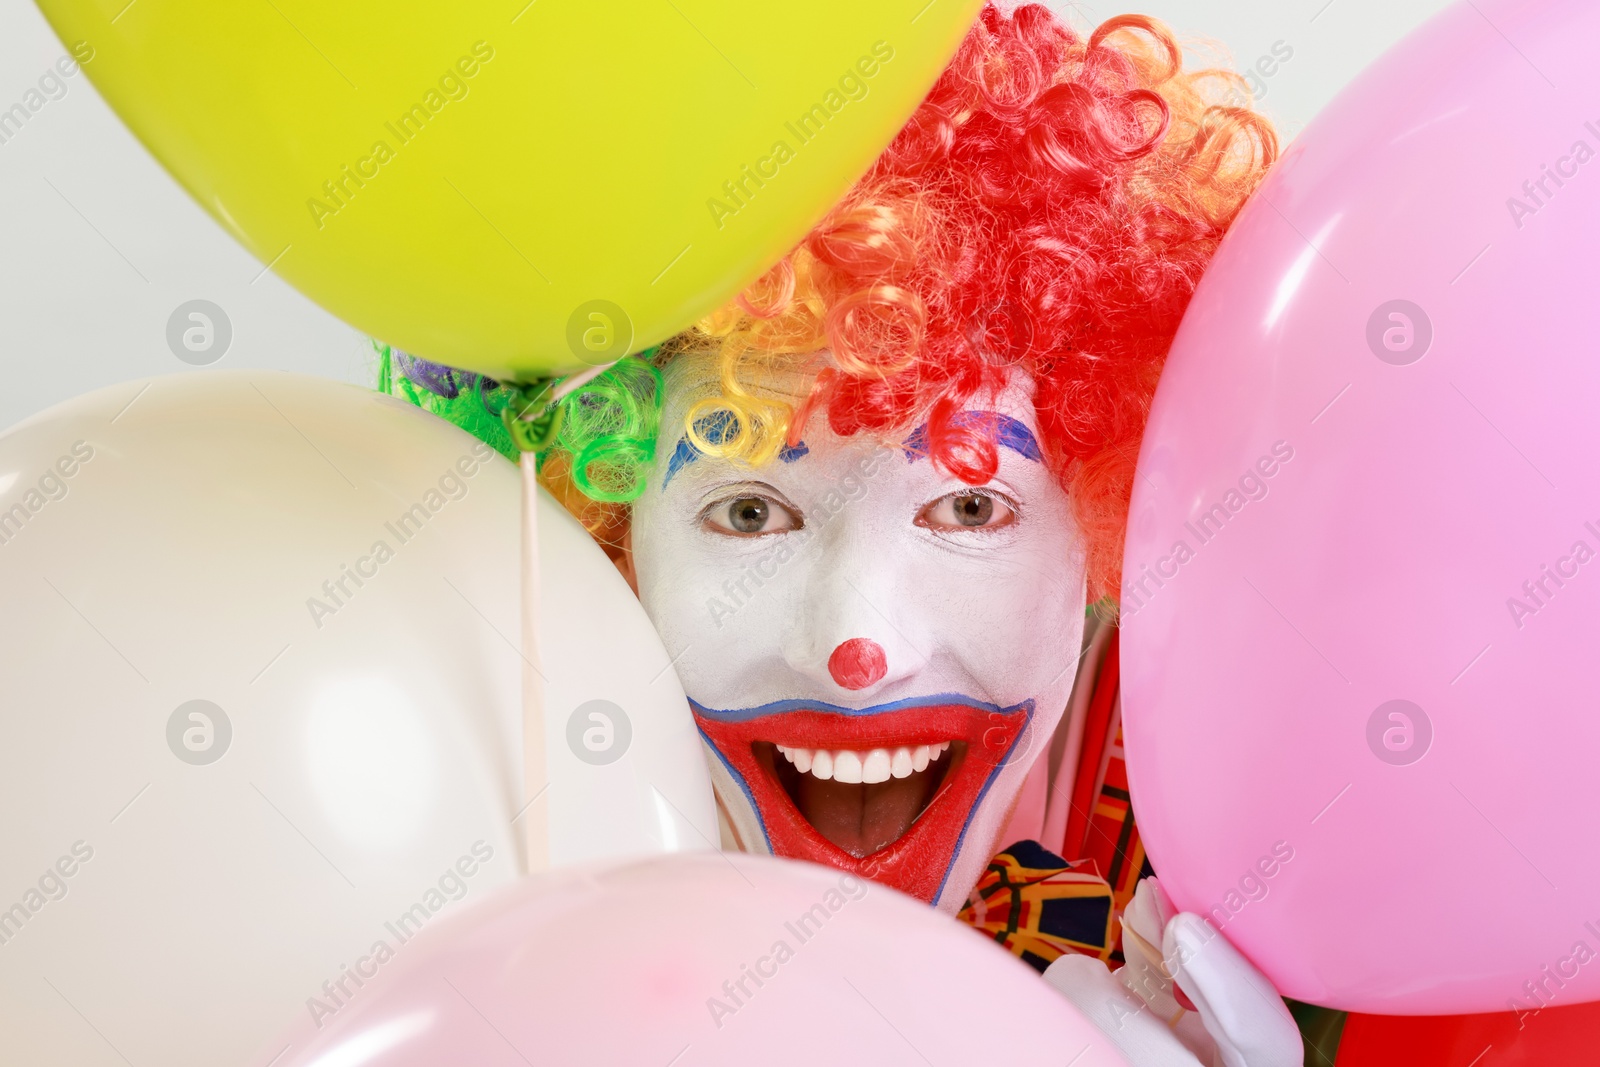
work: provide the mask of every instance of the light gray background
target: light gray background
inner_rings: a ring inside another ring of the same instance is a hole
[[[233,326],[232,346],[216,366],[297,370],[362,383],[371,382],[371,355],[366,339],[267,272],[188,197],[124,128],[80,72],[0,150],[0,384],[0,429],[75,394],[132,378],[167,373],[205,373],[178,360],[166,345],[166,323],[176,306],[192,299],[209,299],[224,308]],[[1446,0],[1098,0],[1094,3],[1052,3],[1082,29],[1123,11],[1138,10],[1163,18],[1189,43],[1214,45],[1245,68],[1281,43],[1294,53],[1263,84],[1258,104],[1291,139],[1344,84],[1391,44],[1445,5]],[[0,0],[0,110],[17,102],[65,51],[38,11],[28,0]]]

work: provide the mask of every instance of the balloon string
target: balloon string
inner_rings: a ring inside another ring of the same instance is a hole
[[[592,367],[569,376],[559,381],[552,390],[553,399],[557,401],[596,378],[617,364],[609,363]]]
[[[549,801],[542,799],[550,784],[545,741],[545,695],[539,637],[541,615],[537,513],[539,501],[538,454],[551,446],[560,432],[564,411],[557,401],[605,371],[609,364],[587,369],[563,379],[544,378],[528,382],[504,383],[512,397],[499,414],[520,452],[519,466],[522,476],[521,647],[523,663],[522,678],[523,774],[522,804],[517,817],[521,819],[526,873],[533,873],[549,868]]]
[[[563,410],[556,402],[603,372],[609,365],[587,369],[561,380],[547,378],[524,383],[507,383],[514,397],[501,412],[505,424],[520,452],[519,466],[522,477],[521,643],[522,659],[523,792],[520,813],[526,872],[531,874],[549,868],[549,802],[543,798],[550,784],[545,741],[545,694],[539,636],[541,615],[537,512],[539,507],[538,454],[552,445],[561,428]]]
[[[542,798],[549,785],[545,746],[544,681],[539,639],[540,595],[537,509],[539,501],[536,452],[523,451],[518,462],[522,475],[522,513],[521,610],[523,745],[523,789],[521,811],[523,842],[527,873],[535,873],[549,867],[549,803]]]

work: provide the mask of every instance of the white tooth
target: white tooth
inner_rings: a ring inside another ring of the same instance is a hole
[[[788,760],[792,763],[794,761],[794,757],[792,751],[783,745],[775,745],[776,750]]]
[[[912,762],[914,771],[920,772],[926,769],[930,761],[930,750],[928,745],[919,745],[915,749],[912,755]]]
[[[833,753],[833,759],[834,781],[853,784],[863,782],[862,764],[858,753],[847,750],[841,750]]]
[[[804,748],[791,750],[787,755],[801,774],[809,772],[813,765],[813,757],[812,750]]]
[[[944,750],[944,746],[941,744],[930,745],[930,761],[937,761]]]
[[[891,775],[890,751],[884,748],[877,748],[870,751],[862,765],[862,781],[866,783],[877,783],[887,781]]]
[[[817,750],[814,754],[810,773],[817,778],[824,780],[831,780],[834,775],[834,761],[831,753],[826,750]]]
[[[914,767],[910,748],[902,746],[894,750],[891,766],[891,773],[894,778],[906,778],[913,773]]]

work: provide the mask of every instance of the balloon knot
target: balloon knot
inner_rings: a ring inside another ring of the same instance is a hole
[[[520,451],[539,453],[546,451],[555,441],[561,429],[564,409],[558,403],[553,387],[559,379],[544,378],[526,382],[501,382],[506,397],[500,416],[513,442]]]

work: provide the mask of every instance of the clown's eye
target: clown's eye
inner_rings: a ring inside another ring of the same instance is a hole
[[[944,531],[987,530],[1011,525],[1016,519],[1016,511],[1008,501],[992,491],[978,491],[974,490],[949,494],[928,504],[920,511],[915,520],[916,525]]]
[[[788,531],[800,528],[802,524],[798,517],[785,506],[769,498],[755,495],[746,495],[722,501],[712,505],[705,514],[705,522],[717,532],[739,536],[754,536]]]

